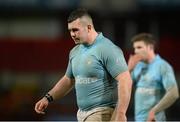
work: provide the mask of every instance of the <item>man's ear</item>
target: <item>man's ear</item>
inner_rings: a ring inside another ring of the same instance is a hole
[[[154,46],[151,44],[149,45],[151,50],[154,50]]]
[[[89,32],[92,28],[92,26],[91,25],[87,25],[88,31]]]

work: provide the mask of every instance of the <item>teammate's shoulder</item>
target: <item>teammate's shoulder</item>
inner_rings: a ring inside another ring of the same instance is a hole
[[[172,68],[171,64],[166,60],[163,58],[159,56],[159,59],[157,63],[159,63],[160,66],[162,66],[160,67],[164,69],[165,67],[165,69],[170,68]]]
[[[71,55],[72,55],[79,50],[80,45],[79,44],[77,45],[71,49],[70,54]]]
[[[168,61],[167,61],[163,58],[161,56],[157,55],[157,62],[165,65],[165,64],[169,64]]]
[[[104,49],[109,49],[116,48],[120,48],[118,46],[114,44],[111,40],[105,37],[101,40],[101,42],[100,46]]]

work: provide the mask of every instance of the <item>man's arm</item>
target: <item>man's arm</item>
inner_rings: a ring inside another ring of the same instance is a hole
[[[163,97],[159,102],[159,103],[154,106],[149,113],[148,121],[150,121],[154,119],[155,119],[155,114],[159,112],[164,110],[169,107],[177,100],[179,96],[178,89],[177,85],[174,85],[173,87],[167,90],[165,95]]]
[[[116,108],[116,112],[115,121],[124,121],[128,120],[126,118],[126,113],[130,100],[131,94],[132,82],[131,77],[129,71],[126,71],[122,73],[117,76],[116,79],[118,82],[118,102]]]
[[[74,80],[71,79],[65,75],[65,76],[60,79],[57,83],[48,93],[51,97],[52,95],[53,100],[55,100],[63,97],[64,96],[73,88],[74,84]],[[44,97],[36,103],[35,108],[34,108],[37,113],[41,114],[45,114],[44,110],[46,109],[49,103],[47,98],[45,97]]]
[[[59,99],[66,95],[74,86],[74,81],[75,80],[71,79],[65,75],[65,76],[62,77],[57,83],[48,93],[52,96],[54,100]]]
[[[135,55],[130,55],[130,57],[128,61],[128,68],[130,72],[132,71],[137,64],[137,63],[143,59],[142,55],[138,54],[133,54]]]
[[[168,90],[167,91],[163,98],[162,98],[158,104],[153,107],[153,109],[155,112],[156,113],[161,111],[164,110],[169,107],[178,99],[179,95],[178,91],[178,87],[175,85],[175,86],[171,88]]]

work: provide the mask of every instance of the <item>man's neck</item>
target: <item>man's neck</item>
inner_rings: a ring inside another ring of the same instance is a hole
[[[95,31],[92,31],[91,34],[90,38],[89,36],[89,41],[88,45],[90,45],[94,43],[96,39],[96,38],[98,35],[99,34]]]
[[[156,55],[153,51],[152,53],[149,54],[148,63],[150,63],[155,59]]]

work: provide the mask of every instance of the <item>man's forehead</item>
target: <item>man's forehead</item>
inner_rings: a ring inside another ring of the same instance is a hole
[[[80,19],[77,19],[75,20],[70,23],[68,23],[68,27],[79,26],[80,24]]]
[[[141,40],[134,42],[133,46],[134,45],[145,45],[145,42],[142,40]]]
[[[146,45],[144,41],[137,41],[133,43],[133,47],[141,46],[145,46]]]
[[[77,18],[77,19],[67,24],[76,24],[80,23],[80,18]]]

